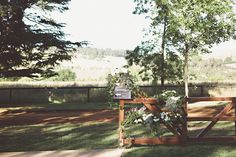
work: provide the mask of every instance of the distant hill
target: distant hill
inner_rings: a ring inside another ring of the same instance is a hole
[[[212,49],[212,53],[203,55],[204,58],[219,58],[223,59],[227,57],[231,57],[236,58],[236,40],[232,40],[225,42],[218,45],[213,46]]]
[[[93,59],[94,58],[101,58],[109,56],[120,57],[125,57],[126,53],[126,50],[116,50],[108,48],[106,49],[102,49],[87,47],[85,48],[78,48],[76,51],[78,54],[86,56],[89,58]]]

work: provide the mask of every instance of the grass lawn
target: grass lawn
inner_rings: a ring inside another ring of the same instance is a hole
[[[0,126],[0,152],[21,151],[31,151],[54,150],[93,149],[97,149],[118,148],[118,123],[100,123],[96,122],[90,123],[89,122],[76,124],[68,123],[57,124],[37,125]],[[135,146],[129,149],[125,149],[123,157],[236,157],[236,145],[228,144],[229,145],[209,144],[197,144],[185,146],[162,146],[158,145],[154,146]],[[83,104],[72,103],[68,104],[47,104],[27,105],[5,108],[5,110],[63,110],[86,109],[111,109],[118,108],[118,104],[111,105],[107,103],[89,103]],[[209,134],[214,135],[220,135],[223,133],[226,135],[232,135],[234,132],[234,123],[230,122],[221,122],[214,127],[213,131]],[[127,134],[140,136],[144,135],[146,136],[147,130],[141,130],[138,126],[127,130]],[[204,122],[197,122],[188,124],[194,129],[190,131],[190,135],[194,135],[201,130],[199,128],[207,124]]]
[[[12,110],[23,110],[25,111],[36,110],[40,111],[41,109],[42,111],[49,110],[47,111],[53,110],[51,111],[60,110],[74,110],[93,109],[118,109],[119,107],[118,101],[113,103],[58,103],[32,104],[15,104],[11,106],[4,105],[4,104],[0,106],[0,113],[1,111]],[[193,107],[202,106],[206,106],[210,105],[215,106],[225,105],[227,103],[223,102],[217,102],[219,103],[211,102],[199,102],[190,104],[189,105]],[[126,104],[125,107],[126,108],[140,107],[143,105],[139,104]]]
[[[183,146],[151,146],[139,147],[135,147],[130,149],[126,149],[123,155],[123,157],[235,157],[236,155],[236,146],[226,145],[203,145],[197,144],[199,145]]]
[[[95,109],[118,109],[118,103],[111,103],[113,104],[105,103],[50,103],[48,104],[22,104],[6,107],[0,107],[0,113],[2,109],[2,111],[11,110],[11,111],[18,110],[30,111],[32,110],[43,111],[47,110],[45,111],[65,110],[72,110]]]
[[[87,123],[83,124],[64,124],[42,125],[37,125],[15,126],[0,127],[0,144],[1,142],[0,152],[11,151],[30,151],[53,150],[64,150],[81,149],[116,148],[118,147],[118,136],[117,125],[119,124],[113,123]]]

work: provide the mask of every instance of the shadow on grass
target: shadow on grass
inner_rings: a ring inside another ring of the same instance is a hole
[[[14,104],[6,106],[2,105],[1,103],[0,108],[1,109],[5,109],[9,111],[47,111],[64,110],[76,110],[93,109],[117,109],[118,107],[118,103],[49,103],[35,104],[31,104],[27,103],[25,104]]]
[[[0,150],[1,152],[16,151],[31,151],[54,150],[61,150],[84,149],[112,148],[118,147],[118,142],[117,123],[87,123],[82,125],[74,124],[65,124],[43,125],[36,125],[18,126],[4,127],[0,128],[0,141],[1,145]]]
[[[139,146],[135,145],[135,146],[129,149],[125,150],[123,157],[235,157],[236,155],[236,145],[235,141],[232,141],[227,143],[217,142],[203,142],[196,144],[192,144],[181,146],[166,145],[146,146]],[[234,126],[234,122],[218,122],[209,132],[206,136],[230,136],[235,135]],[[194,127],[194,130],[189,131],[189,135],[192,137],[196,136],[209,122],[202,122],[195,124],[190,124]],[[140,132],[141,129],[133,128],[130,132],[139,134],[139,136],[142,136],[142,132]],[[140,131],[138,133],[137,130],[139,130]]]
[[[235,146],[217,145],[193,145],[189,146],[156,146],[142,147],[138,147],[130,149],[125,151],[123,157],[232,157],[236,156],[236,151]]]
[[[222,122],[218,122],[212,127],[214,128],[210,129],[206,135],[207,136],[231,136],[235,135],[235,123],[233,122],[226,122],[220,121]],[[199,122],[192,123],[194,122],[189,123],[189,130],[192,127],[196,127],[192,130],[191,130],[188,132],[190,137],[193,137],[199,134],[210,122],[203,121],[199,121]]]
[[[192,144],[181,146],[164,145],[148,146],[137,146],[130,148],[132,149],[127,149],[123,155],[123,157],[235,157],[236,155],[236,145],[235,141],[232,141],[227,143],[217,142],[203,142],[196,144]],[[234,135],[234,122],[218,122],[206,136],[229,136]],[[201,130],[201,128],[190,131],[189,130],[189,135],[192,137],[197,135]],[[198,124],[201,127],[209,123],[202,122]]]

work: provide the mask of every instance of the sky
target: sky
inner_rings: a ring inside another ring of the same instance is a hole
[[[90,42],[92,47],[102,48],[123,49],[131,49],[135,48],[141,40],[143,35],[142,31],[144,27],[148,25],[147,19],[146,21],[144,17],[145,16],[133,15],[132,12],[135,6],[132,0],[71,0],[69,7],[70,9],[56,18],[61,21],[65,22],[67,25],[64,32],[71,34],[69,38],[74,41],[81,41],[85,40]]]
[[[92,47],[101,48],[124,49],[128,49],[132,50],[142,41],[143,33],[143,29],[148,26],[148,22],[144,16],[131,14],[135,8],[134,0],[71,0],[69,7],[70,9],[62,14],[55,15],[56,19],[61,22],[66,23],[66,27],[64,29],[65,33],[69,34],[67,38],[74,41],[89,41]],[[236,56],[236,41],[230,41],[213,47],[213,51],[215,56],[222,57],[222,51],[224,55],[230,56]],[[236,11],[236,5],[235,7],[235,13]]]

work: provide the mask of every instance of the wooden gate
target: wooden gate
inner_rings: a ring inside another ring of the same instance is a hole
[[[125,104],[143,104],[150,112],[154,113],[163,111],[156,105],[152,104],[158,104],[157,99],[151,98],[142,99],[124,100],[120,100],[119,107],[119,139],[120,145],[135,144],[139,144],[143,145],[150,144],[180,144],[193,143],[205,141],[224,142],[232,142],[236,143],[236,97],[189,97],[184,100],[183,106],[185,113],[184,117],[184,121],[180,128],[175,128],[177,127],[169,124],[163,123],[165,126],[174,136],[170,137],[161,137],[149,138],[145,137],[129,138],[124,137],[124,131],[122,128],[122,123],[125,119]],[[223,109],[216,114],[212,116],[189,116],[188,111],[189,111],[188,107],[188,103],[199,102],[203,102],[211,101],[226,102],[227,104]],[[230,121],[235,123],[235,132],[233,136],[205,136],[218,121]],[[188,121],[210,121],[206,128],[202,129],[198,135],[194,137],[190,137],[188,133]],[[228,112],[233,109],[234,107],[234,114],[230,116],[227,115]]]

